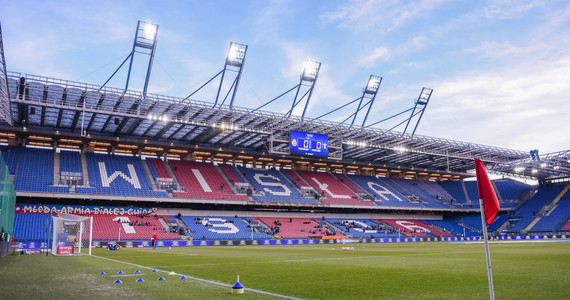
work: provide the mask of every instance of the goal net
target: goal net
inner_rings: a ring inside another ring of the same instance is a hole
[[[93,217],[89,217],[74,215],[61,215],[52,217],[53,225],[53,229],[51,253],[54,255],[78,255],[82,254],[87,255],[91,255],[92,237],[93,221]]]

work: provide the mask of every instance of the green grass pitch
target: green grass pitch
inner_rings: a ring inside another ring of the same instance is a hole
[[[10,255],[0,260],[0,287],[3,299],[270,299],[278,297],[251,291],[255,289],[305,299],[489,299],[484,249],[483,244],[443,243],[419,243],[396,244],[351,244],[355,251],[341,251],[342,245],[257,246],[198,247],[162,248],[136,248],[113,251],[94,249],[92,257],[57,257],[41,255]],[[495,243],[490,244],[496,299],[570,299],[568,291],[570,280],[570,243]],[[244,295],[231,295],[231,288],[193,279],[181,280],[179,275],[169,275],[166,271],[233,285],[238,274],[246,289]],[[124,284],[112,284],[115,279],[121,279]],[[156,281],[161,276],[165,277],[166,281]],[[125,275],[116,275],[119,270],[124,271]],[[152,267],[161,271],[151,273]],[[146,282],[135,282],[142,277]],[[102,270],[108,275],[98,275]],[[142,274],[134,273],[138,268]]]

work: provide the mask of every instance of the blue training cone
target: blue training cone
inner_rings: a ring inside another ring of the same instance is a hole
[[[232,294],[243,294],[244,292],[244,287],[239,281],[239,274],[237,277],[237,281],[232,288]]]
[[[180,278],[180,279],[184,279],[184,280],[188,278],[184,275],[183,274]]]
[[[144,282],[144,279],[140,278],[135,281],[137,282]]]
[[[103,270],[100,274],[99,272],[99,275],[106,275],[106,274]]]
[[[119,279],[118,279],[113,282],[116,284],[120,284],[123,282]]]
[[[158,280],[158,281],[162,281],[167,280],[163,277],[159,277]]]
[[[121,269],[120,272],[119,270],[117,274],[124,274],[124,273]]]
[[[152,272],[155,273],[158,271],[155,269],[153,269]]]
[[[133,273],[142,273],[138,270],[137,270]]]

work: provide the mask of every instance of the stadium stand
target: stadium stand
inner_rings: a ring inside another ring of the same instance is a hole
[[[552,202],[562,191],[566,187],[563,185],[555,185],[551,186],[544,186],[528,201],[513,214],[513,217],[518,219],[514,225],[508,229],[508,232],[516,233],[527,230],[527,227],[540,215],[542,208]]]
[[[81,162],[81,155],[79,152],[73,151],[61,151],[60,154],[60,171],[62,174],[66,172],[75,173],[82,173]]]
[[[232,166],[228,164],[220,164],[218,166],[229,180],[235,182],[244,182],[242,178],[239,174],[235,167]]]
[[[281,173],[274,169],[264,169],[260,170],[256,169],[250,169],[239,167],[239,171],[245,175],[247,179],[258,192],[262,192],[264,196],[253,195],[253,198],[258,201],[286,202],[309,203],[318,203],[318,201],[313,198],[308,198],[302,197],[301,193],[295,187],[291,186],[287,180],[281,175]]]
[[[459,216],[458,224],[468,227],[469,227],[477,231],[481,231],[482,229],[481,217],[478,213],[477,215],[467,215]]]
[[[570,230],[570,218],[561,228],[561,230]]]
[[[315,219],[309,218],[285,218],[263,217],[257,217],[252,219],[263,222],[267,226],[273,229],[272,234],[278,236],[285,238],[305,238],[315,236],[315,237],[329,235],[335,235],[323,228],[321,223]]]
[[[470,229],[451,222],[448,220],[443,219],[445,220],[423,220],[423,222],[428,223],[426,224],[438,226],[443,229],[452,234],[458,236],[463,236],[464,233],[466,237],[473,236],[481,236],[481,234]]]
[[[302,171],[298,171],[296,172],[323,196],[320,200],[321,202],[330,204],[351,205],[375,205],[375,202],[361,200],[354,192],[337,180],[334,176],[329,173],[322,172]]]
[[[570,186],[567,186],[552,202],[544,207],[545,209],[540,215],[540,219],[536,223],[530,230],[534,232],[557,231],[562,228],[564,224],[570,216],[570,201],[569,197],[570,193],[568,191]]]
[[[151,158],[153,159],[148,159],[150,160],[149,167],[152,165],[153,166],[155,171],[156,171],[156,177],[165,178],[169,178],[171,177],[162,160],[157,158]]]
[[[18,164],[19,158],[20,160],[21,147],[2,146],[1,149],[3,158],[6,164],[8,165],[9,171],[11,175],[15,175]]]
[[[419,220],[413,220],[407,219],[403,220],[387,219],[383,219],[377,220],[387,224],[395,228],[400,229],[400,233],[410,236],[422,237],[441,236],[454,236],[450,232],[446,232],[440,231]]]
[[[379,223],[369,219],[358,219],[336,218],[328,218],[324,221],[342,230],[346,236],[350,236],[354,238],[397,238],[398,236],[397,232],[394,232],[394,228],[385,224],[379,224]]]
[[[334,173],[334,175],[337,179],[338,180],[349,188],[355,193],[357,193],[362,192],[361,188],[357,187],[347,175],[339,173]]]
[[[22,149],[18,166],[18,174],[17,174],[14,186],[17,191],[43,192],[56,193],[67,193],[70,189],[66,186],[54,186],[54,154],[53,150],[26,147]]]
[[[157,171],[153,161],[150,159],[146,159],[145,162],[147,164],[152,176],[152,177],[156,179],[156,178],[160,177]]]
[[[508,220],[509,216],[508,214],[498,214],[495,218],[492,224],[488,226],[488,232],[493,232],[497,230]]]
[[[449,207],[449,205],[445,205],[438,201],[435,197],[442,197],[439,193],[426,185],[422,185],[419,181],[414,179],[409,179],[391,178],[386,180],[393,182],[397,186],[398,186],[409,195],[413,198],[419,199],[424,206],[429,207]],[[450,200],[445,200],[448,202]]]
[[[14,221],[14,235],[18,241],[24,242],[33,241],[46,241],[46,239],[51,239],[51,235],[50,220],[52,214],[45,214],[23,213],[16,213]],[[50,228],[49,230],[46,235],[46,229]]]
[[[267,239],[271,237],[265,233],[254,231],[252,236],[252,228],[254,221],[250,218],[229,217],[211,216],[182,216],[181,219],[190,230],[189,236],[190,234],[194,240],[244,240],[255,239]]]
[[[179,240],[181,236],[177,233],[171,232],[159,221],[160,216],[152,216],[148,215],[144,216],[124,216],[102,215],[93,215],[93,240],[150,240],[154,233],[156,233],[159,240]]]
[[[283,169],[284,172],[283,173],[288,177],[291,182],[295,183],[295,184],[298,188],[305,187],[311,187],[308,183],[297,174],[294,170],[288,169]]]
[[[468,201],[465,195],[464,186],[463,182],[459,181],[440,181],[439,184],[441,186],[452,196],[455,201],[456,202],[463,203],[467,203]]]
[[[390,206],[421,207],[420,203],[415,203],[411,202],[405,197],[396,190],[392,188],[389,184],[382,179],[371,176],[359,175],[347,175],[352,179],[369,193],[375,196],[376,201],[375,202],[377,205]]]
[[[503,200],[516,200],[520,199],[523,194],[531,190],[531,187],[521,183],[516,182],[509,180],[494,180],[493,182],[495,185]]]
[[[186,192],[174,192],[175,197],[186,198],[203,199],[226,200],[237,200],[246,201],[250,199],[245,195],[238,195],[234,194],[228,184],[222,176],[220,172],[213,164],[189,161],[170,160],[169,163],[177,177]]]
[[[475,181],[465,181],[464,184],[470,201],[474,203],[478,204],[478,199],[479,199],[477,186],[477,182]]]
[[[94,194],[115,195],[153,197],[167,197],[167,193],[163,191],[156,191],[152,190],[151,185],[143,167],[141,159],[137,157],[101,154],[95,153],[87,153],[86,156],[89,174],[90,183],[90,187],[77,187],[76,192],[82,194]]]

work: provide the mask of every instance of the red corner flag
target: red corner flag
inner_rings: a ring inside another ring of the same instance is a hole
[[[483,200],[485,218],[488,226],[492,223],[500,208],[500,204],[499,203],[495,192],[492,186],[485,169],[483,162],[475,157],[475,165],[477,184],[479,198]]]

